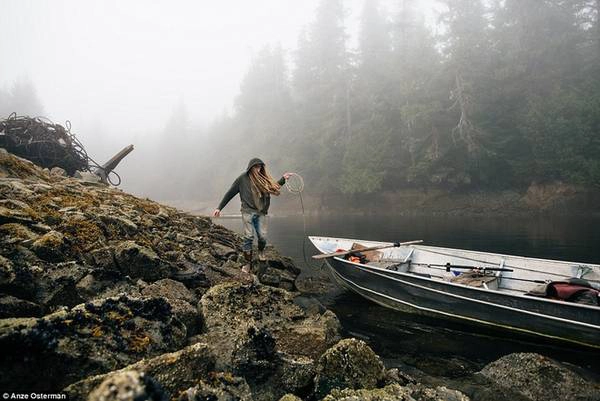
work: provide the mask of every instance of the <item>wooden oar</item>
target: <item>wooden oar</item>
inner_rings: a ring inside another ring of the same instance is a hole
[[[312,258],[315,259],[324,259],[326,258],[342,256],[354,253],[359,253],[377,250],[384,249],[406,245],[421,243],[424,241],[422,240],[415,240],[413,241],[403,242],[399,243],[397,242],[391,245],[386,245],[370,247],[365,248],[361,249],[356,249],[347,251],[343,251],[326,254],[313,255]]]

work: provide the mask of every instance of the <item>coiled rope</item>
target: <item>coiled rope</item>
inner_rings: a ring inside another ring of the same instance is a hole
[[[304,263],[310,268],[315,268],[309,261],[306,254],[306,242],[307,236],[306,221],[306,217],[305,210],[303,202],[302,193],[304,189],[304,180],[299,174],[295,173],[290,173],[290,175],[286,181],[285,186],[290,193],[294,194],[299,196],[301,206],[303,225],[303,230],[302,251]],[[317,265],[316,268],[320,269],[324,267],[325,261],[321,265]]]
[[[0,131],[4,132],[8,142],[9,150],[18,155],[26,158],[44,167],[61,166],[71,175],[77,170],[93,172],[93,169],[103,168],[88,155],[83,145],[71,130],[71,122],[67,119],[64,127],[55,123],[47,117],[40,116],[32,118],[27,116],[20,116],[14,111],[6,120],[0,120]],[[110,171],[106,179],[113,185],[118,186],[121,182],[121,177],[114,171]],[[112,173],[119,181],[115,184],[111,179]]]

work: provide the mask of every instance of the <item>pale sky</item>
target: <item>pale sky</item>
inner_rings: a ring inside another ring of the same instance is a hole
[[[7,89],[19,78],[26,78],[32,81],[45,108],[46,116],[62,124],[67,118],[73,123],[74,131],[85,139],[85,129],[101,127],[114,138],[127,139],[160,131],[176,105],[183,100],[191,120],[197,123],[206,123],[230,108],[253,54],[266,44],[280,44],[290,52],[294,50],[300,30],[312,21],[318,0],[285,0],[157,1],[125,0],[116,1],[66,0],[0,0],[0,88]],[[349,28],[357,26],[363,0],[347,0]]]

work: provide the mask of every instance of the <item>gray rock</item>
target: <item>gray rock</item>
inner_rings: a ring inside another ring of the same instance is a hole
[[[10,285],[15,279],[16,276],[15,273],[12,262],[1,255],[0,256],[0,286]]]
[[[318,361],[315,382],[315,394],[317,398],[321,398],[328,394],[334,389],[342,389],[346,388],[357,389],[373,389],[383,380],[385,371],[383,363],[367,344],[361,340],[352,338],[342,340],[325,352]]]
[[[34,220],[26,213],[22,211],[18,210],[13,210],[3,206],[0,206],[0,224],[14,223],[25,224],[33,224]]]
[[[115,259],[119,268],[124,274],[128,275],[132,278],[140,278],[147,281],[154,281],[168,276],[170,271],[169,267],[163,264],[158,256],[153,250],[137,244],[133,241],[124,241],[115,247]]]
[[[92,250],[88,255],[89,261],[94,265],[102,269],[112,269],[116,268],[116,265],[113,250],[111,247],[103,247],[101,248]]]
[[[485,366],[479,373],[494,382],[501,387],[520,392],[531,400],[538,401],[553,399],[563,400],[583,401],[600,400],[600,386],[596,383],[589,382],[563,365],[547,357],[532,353],[514,353],[503,357]]]
[[[59,167],[53,167],[49,172],[50,174],[55,176],[66,177],[67,175],[66,171],[63,169]]]
[[[89,269],[75,262],[61,262],[63,263],[47,264],[41,272],[35,275],[36,292],[35,297],[36,301],[42,305],[47,306],[67,306],[72,307],[85,301],[77,288],[77,283],[88,274]]]
[[[43,308],[39,305],[35,303],[8,295],[0,294],[0,319],[18,317],[39,317],[43,315]]]
[[[127,236],[131,236],[138,232],[138,226],[130,220],[124,217],[120,216],[110,215],[105,214],[101,214],[97,216],[105,225],[109,231],[116,232],[122,235]]]
[[[458,391],[449,389],[443,387],[429,388],[422,385],[411,385],[404,387],[397,384],[392,384],[380,389],[335,389],[321,401],[443,401],[469,401],[469,397]]]
[[[141,293],[146,296],[165,297],[171,305],[173,313],[184,323],[187,328],[187,335],[192,336],[198,332],[202,323],[202,317],[196,307],[191,304],[197,304],[197,299],[195,295],[185,287],[182,283],[169,279],[163,279],[155,282],[142,289]]]
[[[74,173],[73,177],[82,180],[83,182],[95,184],[101,182],[101,180],[99,176],[93,173],[86,171],[79,171],[79,170]]]
[[[125,371],[108,378],[89,394],[88,401],[168,401],[169,398],[160,385],[152,377],[136,371]]]
[[[276,341],[278,350],[290,355],[305,356],[315,359],[340,339],[341,326],[333,313],[328,311],[321,315],[307,316],[301,308],[294,304],[292,294],[284,290],[260,285],[244,285],[237,282],[228,282],[211,287],[204,295],[198,305],[203,317],[207,335],[213,339],[211,345],[218,349],[219,361],[223,364],[221,370],[231,366],[231,353],[234,347],[233,339],[244,335],[249,326],[253,325],[259,328],[266,328],[272,333]]]
[[[252,389],[254,400],[270,400],[277,399],[286,393],[298,391],[310,392],[315,371],[315,360],[328,348],[339,340],[340,327],[336,317],[329,311],[319,315],[308,316],[293,301],[293,295],[284,290],[260,285],[245,285],[235,282],[229,282],[212,287],[202,297],[199,307],[204,318],[205,333],[194,339],[208,343],[217,357],[216,366],[219,370],[231,371],[244,377]]]
[[[143,289],[142,294],[146,296],[153,296],[157,297],[162,296],[166,298],[170,301],[175,300],[182,300],[191,303],[197,303],[198,301],[194,294],[182,283],[171,279],[161,279],[149,285]]]
[[[78,306],[70,310],[64,309],[40,319],[31,318],[9,319],[0,319],[0,347],[3,351],[3,356],[0,360],[0,388],[16,390],[26,388],[30,391],[51,391],[91,375],[103,373],[131,364],[145,357],[152,357],[179,349],[185,342],[185,327],[172,315],[169,304],[162,298],[137,299],[124,296],[90,302]]]
[[[76,285],[76,289],[79,296],[85,300],[90,300],[113,297],[123,293],[133,297],[141,297],[141,295],[138,284],[128,277],[115,270],[104,270],[99,269],[93,270],[78,281]]]
[[[229,257],[233,255],[237,255],[237,251],[234,249],[228,246],[215,242],[211,244],[211,247],[214,255],[219,258],[224,260],[229,258]]]
[[[279,356],[275,350],[276,343],[271,333],[267,330],[263,328],[259,329],[251,325],[247,330],[244,336],[239,337],[232,354],[232,363],[233,373],[237,375],[242,376],[249,382],[258,383],[264,382],[273,375],[274,371],[279,363]]]
[[[61,261],[65,259],[65,253],[68,248],[63,234],[57,231],[51,231],[38,238],[31,246],[31,250],[40,258],[52,262]]]
[[[198,385],[190,388],[185,391],[181,392],[178,401],[253,401],[256,399],[252,393],[248,385],[244,379],[239,377],[233,376],[229,373],[225,372],[212,373],[209,378],[205,379],[199,381]]]
[[[280,391],[284,391],[292,393],[306,393],[312,389],[314,379],[316,372],[315,364],[313,359],[305,356],[294,356],[283,354],[280,357],[280,365],[276,374],[276,376],[280,377],[280,383],[276,383],[280,387]]]
[[[207,344],[197,343],[176,352],[164,354],[156,357],[139,361],[120,370],[101,375],[92,376],[70,385],[64,389],[72,401],[83,401],[91,390],[103,382],[126,372],[139,372],[155,378],[167,392],[174,397],[182,391],[196,384],[199,378],[208,376],[214,368],[214,358]]]
[[[384,382],[389,385],[390,384],[398,384],[403,385],[412,384],[416,384],[417,380],[405,372],[401,371],[397,368],[393,368],[386,371],[384,377]]]
[[[284,396],[279,399],[279,401],[302,401],[302,399],[293,394],[285,394]]]

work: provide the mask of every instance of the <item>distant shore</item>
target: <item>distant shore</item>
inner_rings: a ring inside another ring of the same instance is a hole
[[[304,214],[309,216],[330,215],[381,215],[478,216],[486,215],[491,216],[552,215],[600,215],[600,191],[592,189],[556,182],[545,184],[533,184],[526,189],[452,191],[440,189],[407,189],[400,191],[386,191],[368,195],[324,194],[315,194],[307,190],[302,195]],[[271,215],[277,217],[299,215],[303,213],[300,196],[285,192],[272,202]],[[160,200],[165,203],[196,215],[210,215],[217,201],[173,200]],[[232,204],[224,212],[225,217],[233,218],[240,214],[236,204]]]

